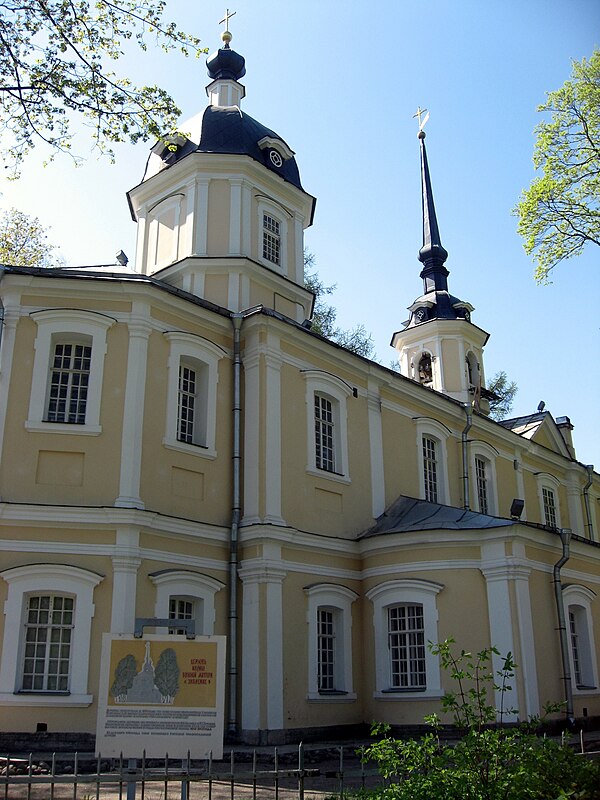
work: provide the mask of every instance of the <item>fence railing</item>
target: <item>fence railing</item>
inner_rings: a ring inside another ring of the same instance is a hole
[[[75,753],[71,757],[55,753],[46,762],[35,758],[21,759],[8,756],[0,759],[0,800],[118,800],[176,800],[235,800],[239,798],[281,800],[302,800],[321,797],[343,797],[346,791],[375,785],[379,777],[377,770],[367,768],[354,748],[337,747],[317,756],[301,744],[296,753],[280,753],[276,747],[271,754],[255,751],[231,752],[227,761],[195,760],[189,755],[185,760],[161,759],[106,759]]]

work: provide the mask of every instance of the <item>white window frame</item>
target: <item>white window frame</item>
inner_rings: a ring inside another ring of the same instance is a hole
[[[579,695],[600,694],[598,675],[597,652],[594,640],[594,634],[592,604],[597,598],[596,593],[581,584],[563,585],[562,594],[567,634],[573,693]],[[584,685],[577,686],[576,680],[569,612],[571,608],[577,609],[577,615],[579,646],[579,658],[585,681]]]
[[[306,383],[307,439],[308,450],[306,471],[313,475],[345,483],[350,483],[348,456],[347,427],[347,398],[353,395],[352,387],[332,374],[317,370],[307,370],[303,372]],[[335,473],[316,467],[315,406],[315,395],[324,396],[332,402],[334,438],[334,453]]]
[[[327,702],[347,702],[356,700],[356,694],[353,689],[352,648],[352,605],[358,597],[357,593],[341,585],[323,583],[304,588],[308,601],[307,613],[308,635],[308,686],[307,697],[308,701]],[[335,612],[335,654],[336,664],[335,675],[336,687],[335,691],[318,690],[318,630],[317,626],[318,612],[319,608],[326,608]]]
[[[551,490],[554,496],[556,524],[556,528],[560,529],[562,527],[561,520],[559,492],[560,482],[556,477],[548,473],[537,473],[536,475],[540,512],[540,520],[542,524],[547,525],[543,489]]]
[[[439,697],[443,694],[441,683],[441,676],[438,656],[433,655],[427,646],[429,642],[435,643],[439,642],[438,631],[438,614],[436,602],[437,594],[443,589],[443,585],[430,581],[415,579],[402,579],[384,582],[370,589],[366,595],[373,605],[373,615],[376,665],[374,698],[397,701],[408,699],[415,699]],[[398,689],[391,686],[391,669],[388,632],[388,608],[400,605],[421,605],[423,609],[425,654],[426,686],[422,689]]]
[[[497,485],[496,459],[498,455],[498,451],[493,447],[484,442],[478,441],[469,441],[470,455],[470,477],[472,507],[481,513],[477,484],[477,478],[476,459],[479,458],[485,462],[488,506],[487,515],[495,516],[499,513]]]
[[[288,259],[287,255],[288,243],[288,220],[283,209],[273,203],[260,198],[257,203],[258,221],[258,261],[271,269],[279,272],[284,275],[288,275]],[[278,264],[263,257],[264,215],[271,217],[279,223],[280,264]]]
[[[169,618],[170,597],[185,598],[196,602],[196,611],[201,611],[201,617],[196,619],[196,634],[213,635],[214,631],[216,613],[215,608],[215,594],[225,587],[224,583],[207,575],[189,570],[166,569],[150,574],[149,578],[156,588],[155,617],[162,619]]]
[[[34,345],[35,352],[28,419],[25,424],[27,430],[41,432],[68,433],[80,435],[97,435],[101,433],[100,418],[100,411],[104,364],[107,347],[107,332],[116,321],[112,318],[93,312],[83,310],[61,309],[53,309],[30,313],[30,317],[36,322],[38,330]],[[46,421],[46,417],[50,377],[55,344],[73,342],[81,343],[85,340],[92,343],[90,374],[87,395],[85,424],[52,422]]]
[[[103,580],[103,576],[81,568],[58,564],[35,564],[12,568],[0,572],[0,577],[8,583],[8,595],[4,607],[5,620],[0,673],[0,705],[45,706],[90,706],[94,696],[88,693],[88,677],[92,620],[95,610],[93,599],[94,588]],[[71,665],[68,694],[52,692],[20,691],[24,641],[24,618],[27,596],[47,593],[73,597],[75,601],[71,653]]]
[[[450,501],[447,461],[447,438],[452,432],[441,423],[429,418],[420,418],[416,420],[417,438],[417,448],[420,498],[426,500],[425,485],[425,464],[423,452],[423,436],[436,441],[437,483],[437,503],[449,505]]]
[[[168,331],[163,334],[170,346],[167,368],[167,397],[165,435],[163,443],[166,447],[208,458],[216,458],[216,426],[217,404],[218,362],[227,352],[208,340],[189,333],[178,331]],[[179,397],[179,382],[180,366],[187,363],[207,371],[203,379],[204,386],[195,411],[197,429],[203,433],[203,442],[191,443],[180,441],[178,437]]]

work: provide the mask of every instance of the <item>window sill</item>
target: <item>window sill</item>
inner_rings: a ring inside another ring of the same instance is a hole
[[[577,694],[578,696],[585,695],[592,695],[600,693],[600,688],[593,686],[589,686],[574,686],[573,688],[574,694]]]
[[[311,475],[328,480],[348,485],[351,484],[351,479],[347,475],[331,472],[313,467],[307,467],[306,472]]]
[[[58,423],[39,421],[31,421],[29,420],[25,422],[25,429],[32,432],[67,434],[90,436],[99,436],[102,432],[102,427],[99,425],[95,425],[67,423]]]
[[[42,693],[6,693],[0,693],[0,705],[5,706],[11,705],[18,706],[53,707],[59,706],[78,707],[87,707],[91,705],[93,701],[93,695],[83,694],[64,694]]]
[[[333,692],[329,693],[325,692],[309,692],[307,695],[308,702],[315,703],[348,703],[356,701],[357,697],[356,693],[340,691],[341,692]]]
[[[200,445],[188,444],[184,442],[170,440],[165,438],[162,443],[165,448],[179,452],[181,452],[207,459],[214,460],[217,456],[216,450]]]
[[[373,698],[379,700],[391,701],[395,702],[399,701],[412,700],[439,699],[445,695],[442,690],[426,690],[379,690],[373,693]]]

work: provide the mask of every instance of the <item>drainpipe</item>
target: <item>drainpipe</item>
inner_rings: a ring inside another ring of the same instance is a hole
[[[566,708],[566,717],[568,725],[572,726],[574,722],[572,683],[567,637],[567,633],[564,609],[560,571],[569,558],[569,546],[572,533],[571,529],[561,528],[559,532],[562,544],[562,556],[553,567],[553,580],[557,613],[563,674]]]
[[[588,479],[586,484],[583,489],[584,504],[586,515],[586,531],[588,539],[591,541],[593,540],[593,528],[591,514],[589,495],[589,490],[593,481],[593,475],[594,465],[586,465],[585,468],[587,472]]]
[[[238,560],[238,535],[241,516],[241,407],[240,403],[241,393],[241,369],[240,336],[243,319],[242,314],[233,314],[231,318],[233,327],[233,435],[232,458],[232,512],[230,534],[229,589],[229,605],[228,624],[229,642],[228,650],[229,662],[229,709],[228,732],[231,737],[237,734],[237,686],[238,682],[237,655],[237,582]]]
[[[469,473],[468,466],[468,434],[472,425],[472,417],[470,404],[464,402],[463,409],[465,410],[467,422],[462,434],[462,462],[463,474],[462,478],[463,486],[463,496],[464,500],[463,507],[466,511],[470,509]]]
[[[241,328],[245,318],[262,310],[261,305],[248,310],[231,314],[233,330],[233,408],[232,412],[233,432],[232,455],[232,512],[230,530],[228,633],[229,637],[228,648],[229,709],[228,732],[229,737],[235,737],[238,731],[237,708],[238,682],[237,633],[238,624],[237,599],[238,553],[238,537],[241,518],[241,478],[242,472],[241,449]]]

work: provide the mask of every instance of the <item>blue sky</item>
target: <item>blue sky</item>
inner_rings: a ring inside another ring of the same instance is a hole
[[[570,75],[570,60],[589,56],[600,43],[600,4],[595,0],[390,0],[275,3],[264,0],[238,0],[230,26],[234,48],[246,57],[244,111],[278,132],[295,151],[305,189],[317,197],[315,221],[305,238],[324,283],[338,285],[333,298],[342,327],[363,323],[373,335],[379,360],[387,366],[394,354],[388,342],[407,317],[406,307],[422,292],[417,253],[421,243],[419,153],[414,114],[417,106],[428,107],[427,147],[442,241],[449,253],[450,291],[475,306],[473,321],[491,334],[484,358],[488,378],[502,368],[519,385],[513,415],[533,413],[541,399],[553,415],[571,417],[578,459],[600,468],[600,314],[600,252],[597,247],[556,268],[551,286],[535,285],[532,261],[523,251],[511,210],[534,175],[532,156],[538,105]],[[149,146],[119,146],[114,167],[92,154],[77,170],[65,156],[42,168],[48,153],[40,149],[30,158],[19,182],[0,181],[0,207],[15,207],[40,217],[70,265],[110,263],[121,248],[133,258],[135,230],[124,193],[141,180]],[[151,51],[122,59],[119,68],[138,82],[159,83],[176,96],[184,120],[205,107],[207,78],[204,61]],[[224,8],[218,3],[171,0],[168,13],[183,27],[199,35],[212,52],[218,45]],[[89,145],[84,135],[77,145],[84,154]]]

